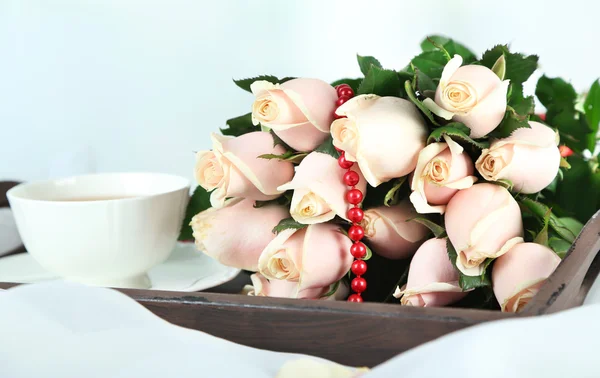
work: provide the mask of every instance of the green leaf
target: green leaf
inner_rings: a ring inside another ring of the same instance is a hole
[[[335,294],[339,287],[341,283],[341,280],[339,280],[330,285],[330,290],[326,293],[320,296],[320,298],[326,298],[331,296]]]
[[[514,84],[522,85],[533,73],[537,68],[538,57],[535,55],[526,56],[519,53],[511,53],[506,45],[497,45],[484,53],[481,62],[485,66],[492,69],[499,58],[504,55],[506,66],[505,76],[504,79],[509,80]]]
[[[182,226],[178,240],[183,241],[194,240],[193,231],[190,225],[191,219],[197,214],[211,207],[210,200],[210,193],[200,186],[195,188],[195,189],[192,195],[189,200],[186,211]]]
[[[550,78],[544,75],[537,81],[536,91],[535,93],[539,100],[546,108],[553,107],[557,109],[574,109],[574,105],[578,95],[572,85],[561,78]]]
[[[292,151],[287,151],[284,153],[279,155],[275,154],[267,154],[259,155],[258,158],[271,160],[272,159],[276,159],[282,161],[290,162],[298,164],[309,154],[307,153],[300,153]]]
[[[226,123],[228,127],[220,130],[223,135],[238,136],[255,131],[260,131],[259,127],[252,124],[252,113],[247,113],[247,114],[227,120]]]
[[[491,283],[490,274],[487,268],[481,276],[467,276],[463,274],[456,267],[456,259],[459,257],[455,249],[449,239],[447,239],[447,252],[450,260],[452,264],[456,270],[459,274],[459,286],[465,291],[481,287],[491,286]],[[489,265],[490,261],[484,262],[486,268]]]
[[[233,79],[234,83],[239,87],[251,93],[250,85],[256,81],[260,81],[264,80],[275,84],[278,83],[283,83],[290,80],[295,79],[294,77],[285,77],[280,79],[275,76],[269,75],[261,75],[256,77],[244,79]]]
[[[432,112],[424,105],[422,101],[417,98],[415,94],[410,81],[406,79],[405,84],[405,89],[406,93],[409,98],[417,107],[429,120],[432,123],[437,126],[439,126],[439,124],[434,117]]]
[[[421,42],[421,47],[423,51],[432,51],[437,49],[435,45],[430,42],[432,41],[438,45],[443,47],[448,53],[452,57],[457,54],[462,56],[464,64],[469,64],[476,60],[475,54],[469,49],[463,45],[449,38],[437,35],[433,35],[428,37]]]
[[[446,230],[441,226],[432,221],[431,220],[421,216],[416,217],[412,218],[406,220],[406,222],[413,221],[421,224],[427,227],[433,233],[436,238],[445,237],[446,233]]]
[[[331,135],[329,135],[325,141],[314,150],[314,152],[318,152],[330,155],[336,159],[338,159],[340,155],[338,151],[335,148],[333,144],[333,140]]]
[[[573,108],[569,109],[565,108],[560,109],[552,105],[548,107],[546,114],[546,123],[557,128],[561,138],[568,147],[577,152],[581,152],[588,147],[588,137],[593,137],[593,136],[586,120],[584,114],[574,110]]]
[[[365,244],[366,250],[366,254],[364,258],[361,260],[368,261],[373,255],[373,253],[371,249],[368,245]]]
[[[437,35],[433,35],[427,37],[422,41],[420,45],[423,52],[428,51],[433,51],[438,49],[436,45],[440,45],[442,46],[446,43],[450,41],[451,41],[451,39],[443,36]]]
[[[590,151],[594,150],[597,140],[598,131],[600,123],[600,81],[596,80],[592,85],[586,97],[584,104],[584,110],[588,125],[591,130],[591,132],[587,139],[587,147]]]
[[[391,189],[387,192],[384,198],[384,205],[388,207],[395,205],[399,202],[399,190],[406,180],[408,176],[404,176],[394,180],[395,182]]]
[[[365,94],[375,94],[381,96],[398,96],[401,94],[402,86],[398,73],[391,70],[382,69],[373,65],[372,65],[359,87],[357,93],[358,95]]]
[[[360,69],[364,76],[366,77],[368,73],[370,70],[371,66],[374,66],[382,70],[382,66],[378,60],[372,56],[363,56],[357,55],[357,58]]]
[[[508,106],[504,117],[502,121],[498,127],[492,131],[489,135],[491,137],[500,139],[509,137],[515,130],[522,128],[531,128],[528,122],[528,116],[520,116],[512,107]]]
[[[469,137],[470,129],[462,123],[457,122],[453,122],[444,126],[434,129],[428,138],[427,143],[440,142],[444,142],[443,135],[449,135],[454,141],[459,140],[470,143],[480,149],[484,149],[489,147],[489,141],[477,141]]]
[[[522,85],[516,84],[510,84],[510,97],[508,101],[508,105],[513,108],[515,112],[521,116],[525,116],[530,115],[534,113],[535,105],[535,101],[533,96],[524,97]]]
[[[548,223],[549,227],[553,229],[557,234],[568,242],[572,244],[577,235],[559,218],[554,214],[550,212]],[[544,219],[546,215],[551,209],[547,206],[528,197],[522,197],[519,202],[522,206],[522,209],[527,210],[538,218],[543,225],[544,223]]]
[[[571,233],[575,235],[579,235],[582,230],[584,226],[585,225],[577,220],[577,219],[569,217],[561,217],[559,219],[563,226],[567,228]]]
[[[357,93],[360,85],[363,80],[362,78],[350,79],[352,78],[346,78],[342,79],[339,79],[330,84],[334,87],[335,87],[342,84],[346,84],[350,86],[355,93]]]
[[[548,237],[549,239],[548,231],[548,227],[551,214],[552,214],[550,209],[548,209],[543,218],[543,226],[539,233],[535,236],[534,243],[540,244],[546,246],[548,246]]]
[[[424,74],[433,79],[439,79],[446,64],[448,60],[443,52],[438,50],[432,51],[427,51],[420,54],[415,57],[411,60],[412,65],[421,70]]]
[[[506,73],[506,60],[504,54],[502,54],[496,61],[492,67],[491,70],[498,76],[500,80],[504,80]]]
[[[564,172],[564,179],[557,184],[555,199],[558,205],[567,212],[567,214],[574,217],[581,222],[586,222],[600,207],[600,173],[593,173],[590,163],[577,156],[568,157],[571,168]]]
[[[549,246],[561,259],[565,257],[566,253],[570,250],[571,244],[561,238],[555,237],[551,237],[548,241]]]
[[[421,71],[417,69],[414,76],[416,82],[414,87],[422,94],[428,91],[435,91],[437,87],[437,85],[431,78],[426,75]]]
[[[275,199],[264,201],[255,201],[255,205],[252,207],[256,208],[260,208],[271,205],[289,207],[292,198],[293,192],[294,191],[287,191],[281,196]]]
[[[308,226],[309,225],[299,223],[292,218],[290,217],[291,218],[286,218],[281,220],[278,224],[278,225],[273,228],[272,233],[277,234],[282,231],[289,229],[295,229],[297,230],[302,229]]]

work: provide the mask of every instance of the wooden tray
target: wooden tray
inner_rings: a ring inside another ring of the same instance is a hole
[[[404,351],[454,331],[491,320],[543,315],[581,305],[600,269],[600,211],[590,219],[557,269],[523,311],[516,315],[496,311],[452,308],[417,308],[401,306],[395,304],[357,303],[253,297],[231,294],[201,292],[197,293],[165,292],[146,290],[121,290],[160,317],[174,324],[208,333],[240,344],[277,351],[310,354],[353,366],[374,366]],[[7,288],[16,284],[0,283],[0,287]],[[2,189],[0,185],[0,208],[3,204]]]

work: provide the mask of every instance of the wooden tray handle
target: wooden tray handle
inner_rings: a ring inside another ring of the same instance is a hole
[[[15,186],[19,184],[19,182],[11,181],[2,181],[0,184],[0,208],[4,208],[9,207],[9,203],[6,194],[8,190]],[[2,254],[2,256],[18,253],[25,252],[25,247],[22,245],[14,249]],[[1,253],[6,251],[0,251]]]
[[[547,314],[571,308],[582,304],[591,286],[600,272],[600,235],[600,211],[598,211],[587,223],[580,234],[559,266],[542,287],[539,292],[525,308],[520,315],[529,316]]]

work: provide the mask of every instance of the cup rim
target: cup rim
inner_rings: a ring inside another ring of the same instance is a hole
[[[70,176],[58,178],[25,182],[19,184],[5,192],[9,202],[13,200],[37,202],[42,203],[58,203],[69,206],[94,203],[99,204],[118,201],[137,201],[142,200],[177,192],[187,188],[189,192],[190,184],[190,180],[181,176],[158,172],[146,172],[141,171],[137,172],[107,172]],[[85,179],[91,177],[101,177],[104,176],[108,177],[113,176],[158,176],[175,181],[175,189],[159,191],[155,193],[146,195],[137,195],[132,197],[104,199],[91,201],[61,201],[45,199],[39,199],[22,196],[22,192],[33,186],[58,185],[62,182]]]

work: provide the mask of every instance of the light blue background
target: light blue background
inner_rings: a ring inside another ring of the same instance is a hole
[[[224,126],[224,120],[248,112],[253,98],[235,86],[230,80],[266,73],[277,75],[317,77],[330,81],[343,76],[359,76],[354,54],[374,55],[388,68],[401,69],[419,50],[419,43],[426,34],[445,33],[481,52],[496,43],[511,43],[515,50],[540,54],[541,71],[570,79],[579,90],[585,90],[600,73],[598,41],[598,3],[584,0],[556,1],[497,0],[493,1],[322,1],[182,1],[0,0],[0,179],[29,180],[101,171],[159,171],[191,177],[194,161],[193,151],[210,148],[208,133]]]

